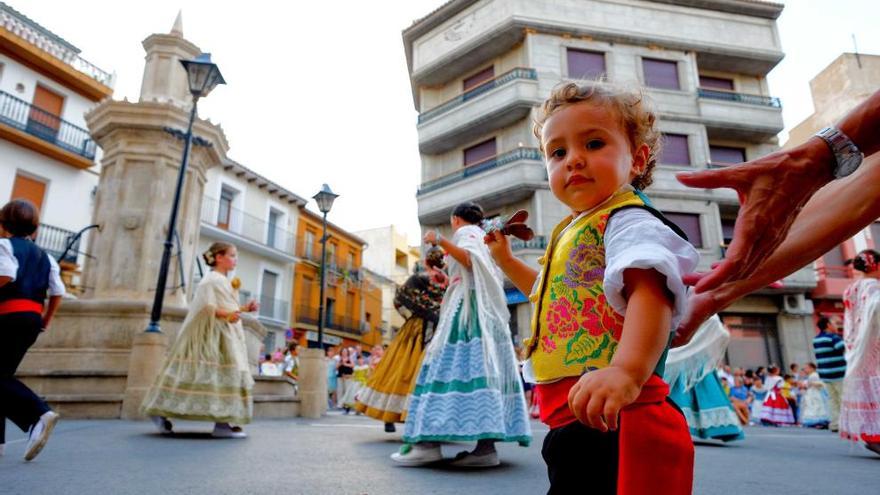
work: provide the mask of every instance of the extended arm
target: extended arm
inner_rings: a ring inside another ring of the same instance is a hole
[[[522,293],[527,295],[530,294],[537,278],[538,272],[531,268],[524,262],[513,255],[509,245],[509,239],[498,231],[493,231],[484,239],[494,260],[505,274]]]
[[[742,204],[734,230],[734,239],[728,250],[726,259],[700,280],[695,287],[697,292],[707,291],[720,286],[724,282],[742,279],[762,272],[762,263],[781,245],[800,210],[817,191],[833,179],[834,156],[823,140],[814,136],[803,144],[791,149],[779,151],[740,165],[723,169],[679,174],[678,179],[687,186],[698,188],[734,188],[738,193]],[[880,151],[880,90],[854,109],[838,123],[838,128],[848,135],[867,157]],[[863,182],[860,187],[872,190],[875,198],[880,187],[878,182]],[[860,170],[877,167],[877,161],[861,165]],[[838,237],[832,246],[843,239]]]

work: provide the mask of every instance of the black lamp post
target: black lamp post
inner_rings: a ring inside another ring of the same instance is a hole
[[[325,307],[324,294],[325,285],[326,263],[327,220],[327,215],[331,209],[334,200],[339,196],[332,192],[327,184],[323,184],[322,189],[313,197],[323,215],[323,231],[321,240],[322,250],[322,259],[320,271],[319,307],[318,324],[318,337],[317,348],[323,349],[324,307]]]
[[[168,272],[181,195],[188,163],[189,154],[193,140],[192,128],[197,111],[197,105],[199,98],[207,96],[215,86],[226,83],[217,65],[211,62],[210,54],[204,53],[192,60],[180,60],[187,73],[189,89],[193,99],[184,146],[182,160],[177,180],[175,194],[170,216],[151,314],[151,319],[145,332],[161,332],[159,323],[165,294]]]

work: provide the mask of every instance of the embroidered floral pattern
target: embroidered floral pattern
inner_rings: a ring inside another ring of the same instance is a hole
[[[570,258],[566,263],[566,269],[563,281],[569,288],[582,287],[591,287],[596,284],[602,282],[604,275],[604,252],[601,247],[594,244],[577,244],[571,252]]]
[[[576,319],[577,310],[571,302],[564,297],[559,300],[552,302],[547,312],[547,323],[549,331],[563,339],[571,337],[578,330],[578,323]]]

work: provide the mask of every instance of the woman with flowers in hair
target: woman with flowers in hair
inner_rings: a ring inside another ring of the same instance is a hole
[[[880,253],[871,249],[860,252],[851,262],[854,269],[865,275],[854,283],[844,292],[844,334],[845,356],[847,368],[843,383],[843,390],[839,424],[841,436],[847,439],[864,442],[866,448],[880,455],[880,281]]]
[[[425,260],[426,270],[421,270],[418,264],[415,271],[395,293],[394,306],[406,320],[379,362],[370,378],[358,397],[356,410],[385,423],[385,431],[390,433],[396,431],[395,423],[404,423],[406,418],[408,398],[413,389],[426,344],[438,321],[439,310],[447,284],[447,277],[442,270],[445,264],[443,250],[435,246],[427,252]]]
[[[142,407],[162,434],[172,433],[172,424],[169,418],[215,422],[212,436],[219,438],[245,438],[246,434],[239,425],[249,423],[253,414],[252,388],[254,383],[249,366],[244,330],[241,321],[241,313],[257,311],[258,303],[251,301],[240,307],[238,290],[240,282],[237,278],[229,279],[229,274],[236,268],[237,256],[235,245],[216,241],[202,256],[212,270],[206,274],[199,284],[187,315],[157,379],[145,398]]]

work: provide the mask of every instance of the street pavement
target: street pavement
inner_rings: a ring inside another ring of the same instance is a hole
[[[388,456],[399,447],[400,434],[385,434],[380,423],[363,417],[345,416],[335,412],[322,419],[259,420],[245,428],[250,438],[242,440],[210,438],[210,425],[203,423],[176,423],[174,437],[161,437],[149,423],[111,420],[61,420],[45,450],[31,463],[21,461],[26,438],[13,424],[7,423],[6,455],[0,458],[0,494],[212,494],[329,494],[333,495],[390,494],[544,494],[549,486],[539,449],[547,428],[534,422],[534,442],[528,449],[509,444],[498,445],[502,466],[491,470],[465,471],[444,467],[406,468],[393,465]],[[879,493],[880,481],[880,457],[857,445],[846,442],[827,432],[790,428],[748,428],[746,440],[727,445],[698,444],[696,452],[695,494],[716,495],[774,493],[838,495]],[[449,458],[467,445],[446,445],[443,453]]]

